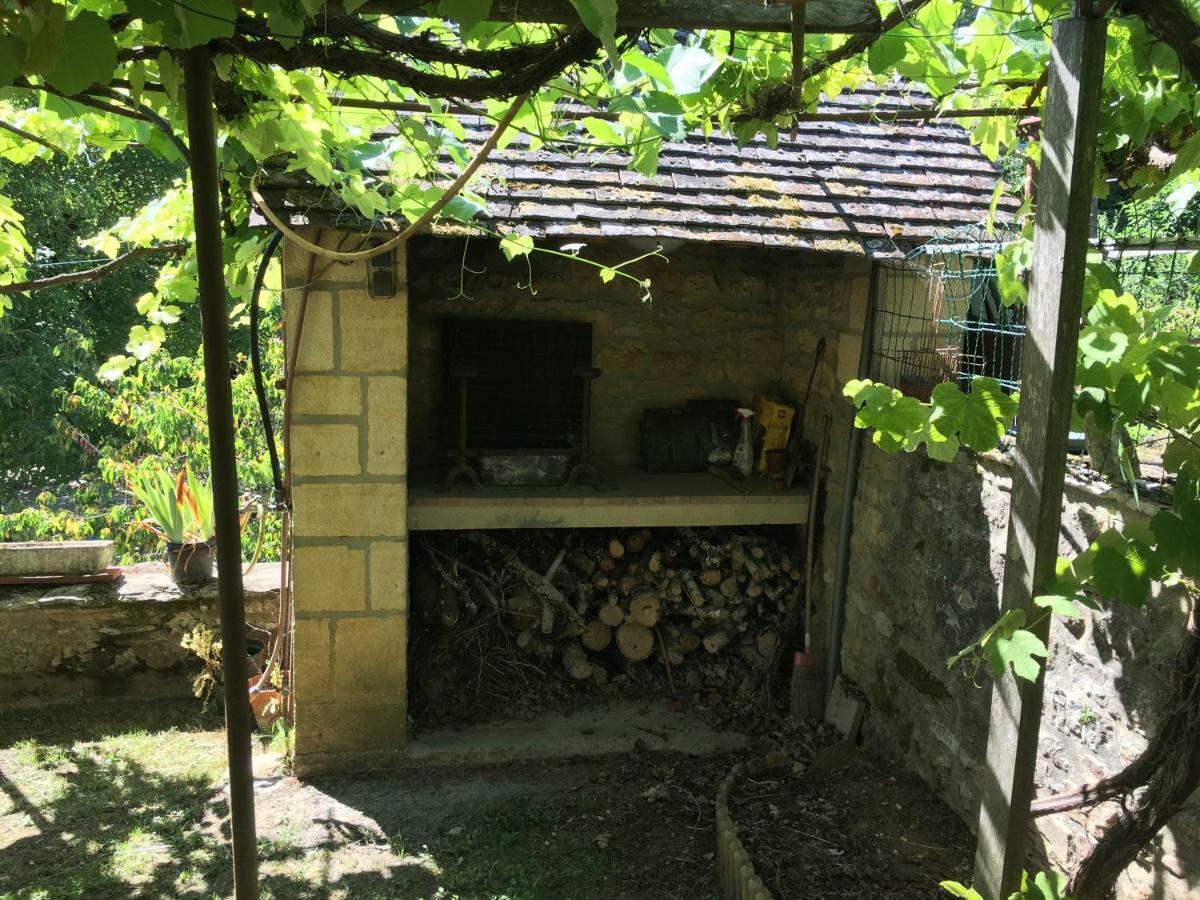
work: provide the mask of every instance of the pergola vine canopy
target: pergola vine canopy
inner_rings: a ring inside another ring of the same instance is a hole
[[[903,0],[806,0],[801,51],[792,3],[706,0],[432,0],[356,0],[329,5],[318,0],[11,0],[0,8],[0,159],[16,164],[54,155],[107,154],[135,144],[176,160],[184,157],[181,52],[204,44],[214,58],[228,280],[235,300],[244,299],[259,238],[250,229],[249,181],[263,167],[298,173],[369,218],[414,221],[437,200],[452,174],[437,162],[449,156],[460,169],[473,154],[457,116],[464,105],[496,122],[515,96],[528,93],[500,147],[515,133],[573,154],[616,149],[642,174],[654,173],[660,148],[690,132],[724,130],[742,142],[761,134],[771,143],[800,116],[814,116],[818,99],[898,77],[933,96],[933,107],[914,113],[955,116],[990,157],[1019,144],[1018,121],[1039,111],[1052,22],[1070,14],[1071,0]],[[1188,23],[1171,17],[1172,2],[1143,9],[1138,0],[1125,0],[1114,9],[1142,16],[1118,20],[1128,40],[1111,42],[1105,88],[1114,98],[1146,94],[1162,98],[1147,115],[1115,103],[1105,111],[1114,138],[1104,150],[1128,165],[1124,175],[1144,170],[1146,138],[1155,133],[1170,147],[1186,139],[1188,112],[1171,91],[1183,75],[1171,47],[1189,35]],[[191,240],[189,198],[184,183],[82,244],[116,261],[135,249],[171,248],[157,289],[140,303],[147,317],[127,355],[106,368],[114,376],[154,349],[181,304],[194,301],[192,256],[177,249]],[[15,212],[0,195],[0,313],[13,295],[37,288],[42,279]],[[443,209],[442,217],[472,218],[485,203],[469,191]],[[387,152],[388,179],[382,183],[366,163]]]

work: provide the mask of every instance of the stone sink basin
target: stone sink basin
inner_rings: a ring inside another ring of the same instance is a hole
[[[102,572],[112,564],[113,554],[113,540],[85,540],[81,541],[47,542],[0,542],[0,577],[11,577],[37,575],[82,575]]]

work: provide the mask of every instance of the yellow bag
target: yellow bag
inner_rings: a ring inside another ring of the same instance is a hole
[[[795,412],[795,408],[783,402],[760,395],[755,398],[755,419],[759,433],[762,435],[761,450],[758,458],[757,469],[760,473],[766,473],[766,454],[767,450],[782,449],[786,447]]]

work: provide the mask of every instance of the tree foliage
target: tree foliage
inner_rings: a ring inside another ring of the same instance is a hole
[[[64,483],[80,476],[90,456],[73,419],[62,410],[62,398],[78,377],[91,378],[105,359],[124,350],[131,329],[143,320],[133,301],[152,288],[158,270],[151,256],[102,280],[46,290],[16,304],[0,321],[0,420],[6,425],[0,432],[0,500],[22,485]],[[93,264],[99,254],[80,246],[80,240],[115,222],[126,211],[152,201],[180,173],[178,167],[144,151],[132,150],[93,160],[84,155],[68,161],[59,157],[35,160],[27,165],[0,164],[0,179],[7,177],[9,195],[33,246],[28,268],[37,276],[53,275]],[[172,331],[171,348],[196,347],[197,330],[182,322]],[[106,426],[86,434],[87,443],[102,446],[112,432]]]

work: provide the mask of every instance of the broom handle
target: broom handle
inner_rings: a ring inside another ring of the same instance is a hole
[[[831,423],[831,417],[827,415],[822,419],[822,432],[820,445],[818,451],[810,502],[808,533],[806,537],[805,588],[804,653],[810,653],[812,644],[811,635],[813,568],[815,561],[815,536],[816,508],[819,502],[820,488],[828,446]]]

